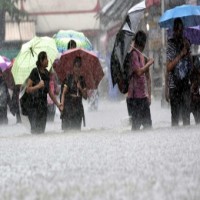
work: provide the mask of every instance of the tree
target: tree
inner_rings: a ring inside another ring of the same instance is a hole
[[[8,13],[12,20],[19,21],[26,16],[26,13],[22,10],[21,10],[17,7],[17,3],[23,0],[0,0],[0,26],[1,24],[0,31],[0,45],[5,39],[5,17],[6,13]]]

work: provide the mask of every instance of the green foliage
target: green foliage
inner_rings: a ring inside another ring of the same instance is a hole
[[[13,20],[20,21],[20,19],[25,18],[23,17],[27,16],[27,13],[21,10],[17,7],[17,3],[21,0],[0,0],[0,11],[4,11],[8,13]]]

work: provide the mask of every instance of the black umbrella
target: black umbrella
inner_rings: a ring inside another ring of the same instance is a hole
[[[113,50],[111,56],[111,74],[113,86],[117,83],[118,83],[118,80],[124,71],[124,67],[123,64],[127,53],[130,46],[131,41],[135,34],[131,32],[123,30],[121,30],[117,33],[116,37]]]
[[[111,56],[111,74],[113,86],[117,83],[120,78],[124,74],[127,69],[124,69],[124,63],[127,53],[130,48],[130,46],[131,42],[134,37],[138,27],[140,20],[144,13],[144,9],[146,8],[145,3],[145,1],[140,2],[142,3],[137,4],[131,8],[128,12],[126,19],[118,33],[117,33],[113,49]]]

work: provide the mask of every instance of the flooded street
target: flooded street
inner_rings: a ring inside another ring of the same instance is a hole
[[[9,199],[125,199],[138,199],[142,200],[151,199],[153,200],[158,199],[189,199],[196,200],[200,198],[200,139],[199,126],[195,126],[193,118],[191,127],[170,128],[170,110],[167,108],[162,109],[160,106],[160,101],[152,101],[151,112],[152,112],[153,130],[130,132],[131,127],[128,121],[125,101],[116,102],[112,102],[101,100],[99,104],[99,111],[90,113],[87,109],[87,102],[85,102],[86,127],[83,127],[82,132],[75,132],[63,133],[60,127],[61,125],[58,111],[56,116],[55,123],[47,123],[46,134],[38,135],[31,135],[24,125],[15,124],[15,119],[11,115],[8,127],[0,127],[0,150],[1,154],[0,159],[0,190],[1,198],[5,200]]]
[[[200,200],[200,123],[196,126],[195,121],[199,120],[200,106],[200,0],[182,0],[178,1],[152,0],[81,0],[56,1],[48,0],[43,1],[27,0],[0,0],[0,124],[6,124],[0,126],[0,200]],[[133,127],[138,131],[132,131],[132,125],[127,108],[126,97],[129,103],[129,110],[134,120]],[[48,113],[55,113],[54,122],[46,121]],[[151,127],[151,119],[153,128],[137,130],[139,122],[145,127]],[[80,127],[82,123],[81,131],[72,131],[70,127]],[[171,127],[171,112],[173,126],[180,120],[180,126]],[[27,113],[31,122],[31,128],[27,117],[19,114]],[[86,127],[81,121],[85,117]],[[167,104],[165,98],[171,103],[172,107]],[[43,133],[45,128],[45,134],[30,134],[33,133]],[[151,117],[149,110],[149,101],[151,113]],[[195,119],[190,111],[194,113]]]

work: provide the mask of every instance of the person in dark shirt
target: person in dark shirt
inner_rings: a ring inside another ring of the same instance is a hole
[[[168,80],[169,96],[171,108],[171,123],[173,127],[179,125],[179,118],[181,117],[183,121],[183,125],[190,125],[190,80],[189,82],[190,72],[192,67],[192,63],[189,40],[183,36],[183,29],[184,29],[182,21],[179,17],[174,20],[173,34],[173,38],[169,39],[167,43],[167,66],[166,64],[167,69],[168,77],[167,75]]]
[[[39,53],[38,58],[36,65],[37,67],[32,70],[28,79],[26,91],[29,94],[31,94],[32,100],[32,104],[30,110],[29,108],[28,117],[30,122],[31,128],[31,133],[43,133],[45,130],[47,118],[47,94],[50,94],[49,95],[55,104],[60,108],[60,103],[58,103],[57,99],[49,88],[49,81],[50,83],[49,73],[46,68],[47,68],[48,64],[48,60],[46,52],[43,51]]]
[[[84,110],[82,102],[82,98],[87,99],[87,91],[85,81],[83,76],[80,76],[80,70],[82,62],[81,58],[80,57],[76,57],[73,64],[73,73],[68,75],[67,75],[66,79],[64,83],[63,91],[61,99],[62,122],[62,129],[65,131],[70,129],[74,129],[79,130],[81,129],[82,118],[84,123],[85,123],[84,116]]]
[[[10,105],[10,94],[9,96],[8,88],[5,81],[3,77],[2,71],[0,68],[0,125],[3,124],[8,124],[7,109],[7,105],[11,106]]]
[[[77,45],[75,41],[74,40],[70,40],[68,43],[67,48],[67,50],[73,49],[77,47]],[[64,84],[64,82],[67,80],[65,79],[61,84],[60,98],[60,102],[61,101],[62,95]],[[59,61],[58,60],[58,62],[59,62]]]
[[[191,85],[191,111],[194,117],[195,121],[196,124],[200,124],[200,62],[198,56],[193,56],[193,66],[190,77]]]

